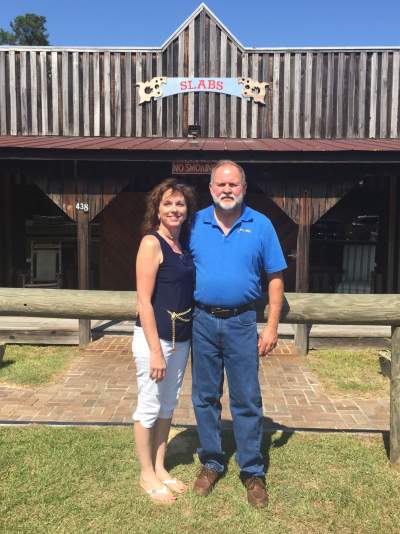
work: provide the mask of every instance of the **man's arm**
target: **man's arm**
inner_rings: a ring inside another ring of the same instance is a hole
[[[268,294],[269,306],[268,321],[266,325],[260,333],[258,341],[258,345],[259,355],[262,357],[267,355],[270,351],[274,349],[278,341],[278,327],[283,301],[284,289],[284,285],[282,272],[268,274]]]

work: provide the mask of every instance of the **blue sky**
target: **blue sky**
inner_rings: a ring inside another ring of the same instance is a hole
[[[254,0],[208,0],[206,4],[239,40],[245,46],[268,47],[324,46],[400,46],[400,0],[329,0],[288,0],[284,1]],[[0,0],[0,27],[8,30],[10,21],[17,15],[32,12],[46,16],[51,45],[59,46],[160,46],[201,3],[196,0]]]

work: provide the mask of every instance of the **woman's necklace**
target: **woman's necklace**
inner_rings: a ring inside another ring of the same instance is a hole
[[[164,233],[159,231],[159,232],[162,236],[163,237],[174,242],[177,241],[177,237],[172,235],[173,234]]]
[[[182,252],[180,248],[178,236],[176,236],[171,235],[173,234],[165,233],[159,229],[158,232],[163,238],[167,240],[167,242],[170,241],[171,243],[170,245],[173,251],[177,253],[182,254]]]

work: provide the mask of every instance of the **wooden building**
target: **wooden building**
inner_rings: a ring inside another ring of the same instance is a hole
[[[0,286],[32,286],[129,290],[135,287],[134,260],[140,236],[145,193],[161,179],[179,174],[198,187],[200,207],[209,203],[208,186],[210,164],[220,159],[232,159],[244,165],[248,180],[247,203],[270,216],[278,232],[289,264],[286,276],[287,290],[330,292],[400,292],[400,121],[399,116],[400,48],[334,48],[269,49],[244,47],[203,3],[160,48],[104,49],[0,46]],[[180,93],[160,96],[170,80],[181,80]],[[224,83],[247,90],[247,97],[217,90]]]

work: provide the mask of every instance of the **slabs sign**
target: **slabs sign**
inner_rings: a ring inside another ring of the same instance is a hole
[[[139,104],[149,102],[153,99],[157,100],[168,96],[190,92],[205,92],[222,93],[252,101],[256,103],[265,104],[266,87],[270,84],[263,82],[254,81],[250,78],[186,78],[179,77],[175,78],[157,77],[145,82],[138,82],[139,92]]]

